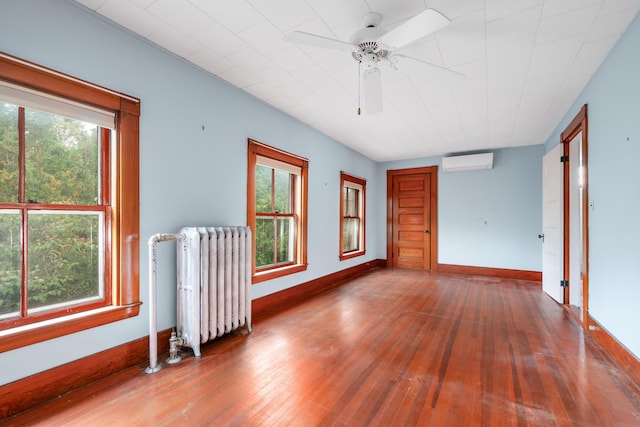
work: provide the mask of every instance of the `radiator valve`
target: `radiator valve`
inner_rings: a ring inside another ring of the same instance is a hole
[[[182,358],[179,353],[178,348],[184,345],[184,339],[177,337],[176,332],[172,330],[171,336],[169,342],[170,346],[169,351],[169,357],[167,360],[167,364],[174,364],[179,362]]]

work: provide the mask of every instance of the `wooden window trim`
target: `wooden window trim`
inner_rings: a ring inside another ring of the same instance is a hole
[[[248,139],[247,206],[247,224],[253,232],[252,284],[253,284],[307,270],[307,229],[308,219],[307,215],[308,199],[308,160],[298,156],[266,145],[252,139]],[[300,200],[295,200],[299,205],[297,229],[297,239],[295,247],[295,259],[293,264],[256,272],[255,260],[256,218],[255,191],[255,169],[258,156],[266,157],[293,165],[301,169],[300,177],[301,179]]]
[[[0,332],[0,353],[135,316],[139,314],[139,224],[139,126],[140,104],[138,99],[87,82],[10,55],[0,52],[0,79],[4,81],[102,109],[114,112],[116,116],[116,135],[111,167],[113,172],[111,185],[112,221],[108,224],[106,237],[111,239],[110,267],[111,299],[109,306],[5,330]]]
[[[342,261],[364,255],[366,252],[366,180],[362,178],[340,171],[340,205],[339,236],[339,259]],[[362,215],[360,228],[362,235],[362,247],[360,250],[345,252],[343,250],[343,214],[344,210],[343,191],[346,182],[350,182],[362,186]]]

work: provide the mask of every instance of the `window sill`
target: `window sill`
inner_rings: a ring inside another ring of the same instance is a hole
[[[290,266],[269,270],[262,272],[255,273],[252,279],[252,283],[254,284],[272,279],[299,272],[307,270],[307,264],[296,264]]]
[[[361,256],[365,255],[366,251],[362,250],[363,251],[358,251],[350,252],[343,254],[340,255],[339,258],[342,261],[360,256]]]
[[[138,315],[140,303],[137,303],[125,306],[111,306],[74,314],[31,324],[0,331],[0,353],[23,347],[40,342],[70,334],[117,321]]]

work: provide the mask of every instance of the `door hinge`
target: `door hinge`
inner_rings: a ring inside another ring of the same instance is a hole
[[[560,282],[560,286],[563,288],[565,288],[569,287],[569,281],[567,280],[561,280]]]
[[[563,163],[567,163],[569,160],[569,156],[567,155],[563,155],[562,157],[561,155],[560,162]]]

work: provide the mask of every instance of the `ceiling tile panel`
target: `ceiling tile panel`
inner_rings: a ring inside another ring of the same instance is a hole
[[[598,10],[604,1],[602,0],[563,0],[561,1],[545,1],[543,9],[542,18],[544,19],[568,13],[572,13],[582,8],[589,6],[598,6]]]
[[[283,33],[269,22],[265,20],[239,33],[238,36],[248,44],[261,53],[267,55],[290,46],[291,44],[282,40]]]
[[[525,10],[543,5],[544,0],[520,0],[516,1],[512,0],[485,0],[486,4],[485,14],[487,22],[492,22],[492,21],[516,14]],[[558,0],[551,0],[556,1]]]
[[[435,9],[452,20],[456,20],[458,18],[484,9],[485,0],[466,0],[462,1],[440,0],[428,0],[426,3],[429,8]]]
[[[155,43],[161,46],[180,57],[186,58],[205,48],[204,46],[192,38],[188,37],[183,33],[166,25],[165,27],[149,35],[148,38]]]
[[[231,1],[225,0],[190,0],[191,3],[199,8],[204,13],[218,22],[231,32],[236,33],[244,30],[266,19],[251,5],[245,0],[235,0]]]
[[[607,38],[611,36],[617,36],[623,32],[634,18],[635,14],[629,12],[636,12],[636,8],[632,10],[624,10],[602,16],[602,15],[597,18],[587,37],[586,42],[594,41],[600,39]]]
[[[278,67],[271,67],[263,70],[260,70],[259,75],[263,83],[271,85],[273,88],[278,89],[279,87],[287,85],[292,83],[295,81],[294,77],[290,74],[284,71]]]
[[[108,0],[77,0],[77,2],[93,10],[96,10],[106,2]]]
[[[452,22],[450,26],[438,31],[435,35],[443,60],[444,67],[450,67],[475,61],[484,58],[486,50],[486,42],[484,16],[483,12],[481,11],[466,15]]]
[[[116,22],[120,25],[141,36],[146,37],[164,27],[166,24],[158,18],[139,7],[125,0],[108,0],[97,10],[100,14]],[[123,2],[129,3],[123,7]]]
[[[209,26],[194,34],[193,38],[200,43],[210,49],[218,55],[225,56],[238,51],[246,47],[247,43],[218,23],[211,23]]]
[[[148,7],[157,1],[158,0],[130,0],[137,5],[142,8],[146,8]]]
[[[216,75],[218,75],[235,67],[235,65],[230,62],[225,58],[215,52],[205,48],[205,49],[199,51],[194,54],[187,57],[186,59],[198,66]]]
[[[253,75],[247,71],[239,67],[236,67],[229,70],[227,70],[219,74],[219,77],[240,88],[245,88],[256,84],[260,81]]]
[[[552,42],[576,35],[584,34],[586,35],[594,23],[601,7],[597,4],[570,12],[541,20],[536,43],[545,43]]]
[[[487,23],[486,30],[487,46],[492,46],[523,38],[537,33],[539,19],[542,7],[534,7],[512,15],[492,21]]]
[[[206,27],[211,23],[211,19],[206,15],[201,13],[201,11],[186,0],[158,0],[145,9],[150,13],[169,24],[176,29],[188,35],[192,35]]]
[[[333,80],[329,74],[321,68],[314,64],[289,73],[300,82],[308,86],[324,82]]]
[[[312,97],[317,98],[313,92],[305,85],[295,80],[280,88],[281,92],[283,96],[295,99],[298,99],[306,97]]]
[[[251,47],[247,47],[227,56],[226,59],[237,66],[257,76],[264,70],[276,66],[268,58],[261,54]]]
[[[292,45],[272,54],[268,56],[274,63],[286,71],[291,72],[313,65],[314,63],[310,57],[304,53],[296,46]]]
[[[367,3],[363,0],[350,1],[338,0],[307,0],[307,2],[325,24],[331,28],[337,27],[360,18],[370,11]],[[336,13],[339,9],[340,13]]]
[[[605,0],[600,12],[600,16],[605,16],[612,13],[616,13],[622,11],[628,11],[631,15],[635,15],[640,7],[640,0]]]
[[[264,17],[281,31],[286,32],[308,21],[315,19],[317,16],[313,10],[306,2],[298,0],[248,0]]]

